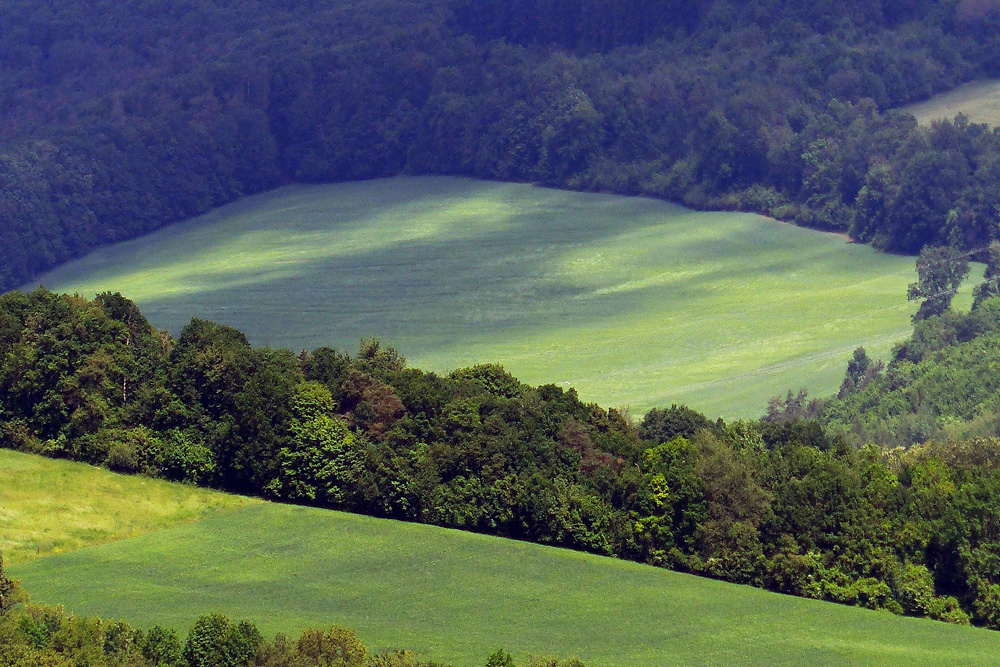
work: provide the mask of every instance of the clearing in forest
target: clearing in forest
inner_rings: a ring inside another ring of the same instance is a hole
[[[759,416],[773,394],[805,386],[815,395],[836,391],[852,350],[860,344],[883,356],[895,341],[908,334],[914,305],[906,301],[906,284],[914,279],[913,258],[882,254],[837,235],[815,232],[747,213],[697,212],[649,198],[580,193],[459,178],[421,177],[315,186],[291,186],[247,199],[139,239],[103,249],[45,275],[40,282],[50,289],[92,295],[103,290],[120,291],[137,302],[154,325],[176,332],[193,317],[216,320],[242,329],[255,344],[303,349],[326,345],[355,351],[361,337],[376,336],[399,349],[413,366],[443,372],[475,363],[499,362],[524,382],[574,386],[584,400],[641,411],[683,402],[714,416]]]
[[[1000,81],[993,80],[968,83],[919,103],[906,107],[905,110],[913,114],[921,125],[928,125],[932,120],[953,119],[958,113],[964,113],[972,122],[988,124],[993,127],[1000,126]]]

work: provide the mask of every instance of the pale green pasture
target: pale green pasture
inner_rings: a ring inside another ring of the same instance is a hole
[[[254,343],[300,349],[327,345],[355,350],[360,338],[375,335],[399,349],[413,365],[442,372],[479,362],[500,362],[525,382],[573,385],[585,400],[642,410],[681,401],[713,415],[746,416],[761,414],[770,395],[805,385],[814,396],[836,390],[851,351],[861,344],[881,354],[908,331],[914,306],[905,300],[906,284],[913,279],[913,258],[884,255],[838,236],[801,229],[752,214],[696,212],[653,199],[565,192],[526,185],[427,177],[315,186],[293,186],[256,196],[142,238],[103,249],[45,275],[40,282],[50,289],[91,295],[102,290],[117,290],[136,300],[153,323],[175,333],[194,316],[240,327]]]
[[[964,113],[971,121],[996,126],[1000,125],[1000,81],[993,80],[968,83],[924,101],[904,108],[916,117],[920,124],[927,125],[933,120],[952,119],[959,113]]]
[[[15,563],[135,536],[259,502],[249,498],[142,477],[121,475],[80,463],[56,460],[0,449],[0,551],[6,563]]]
[[[200,614],[216,611],[251,620],[268,634],[336,624],[357,628],[363,641],[377,649],[410,647],[425,658],[467,667],[483,666],[489,653],[502,646],[517,655],[552,653],[579,657],[592,667],[659,667],[673,665],[992,665],[1000,649],[1000,634],[776,594],[613,559],[476,534],[292,506],[261,504],[190,524],[111,544],[33,561],[11,568],[37,602],[63,605],[73,612],[187,629]]]

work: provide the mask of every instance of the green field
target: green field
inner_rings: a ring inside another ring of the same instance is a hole
[[[996,126],[1000,125],[1000,81],[989,80],[974,82],[960,86],[948,92],[937,95],[923,102],[905,108],[917,118],[919,124],[926,125],[934,120],[952,119],[959,113],[964,113],[971,121]]]
[[[899,664],[993,664],[1000,649],[1000,634],[780,595],[607,558],[463,532],[292,506],[260,504],[237,511],[124,541],[33,561],[11,568],[37,602],[61,603],[74,612],[187,628],[199,614],[213,609],[256,622],[267,634],[335,623],[357,628],[363,640],[374,648],[411,647],[423,656],[464,666],[483,665],[487,654],[501,645],[517,655],[551,653],[577,656],[595,667],[709,664]]]
[[[245,331],[254,343],[302,349],[325,345],[356,350],[360,338],[375,335],[400,349],[412,365],[441,372],[480,362],[499,361],[525,382],[573,385],[585,400],[641,411],[681,401],[715,416],[758,416],[771,395],[806,385],[815,396],[837,389],[850,352],[860,344],[879,354],[908,332],[914,306],[905,300],[906,284],[914,279],[913,258],[886,255],[838,236],[809,231],[752,214],[697,212],[652,199],[580,193],[455,178],[398,178],[358,183],[289,187],[245,200],[137,240],[103,249],[41,278],[46,288],[91,296],[100,290],[119,290],[137,301],[153,323],[176,333],[193,316],[225,322]]]
[[[83,464],[48,459],[0,449],[0,551],[8,563],[16,563],[129,537],[203,518],[213,513],[234,509],[258,502],[252,499],[141,477],[119,475]]]

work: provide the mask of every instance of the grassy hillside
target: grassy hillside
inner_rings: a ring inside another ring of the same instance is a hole
[[[363,640],[378,647],[410,646],[427,656],[464,666],[482,664],[486,651],[501,645],[518,654],[548,652],[578,656],[589,664],[609,666],[692,664],[987,664],[1000,648],[1000,634],[773,594],[611,559],[484,536],[301,507],[263,504],[126,541],[39,560],[12,568],[39,602],[64,603],[72,611],[187,627],[199,613],[213,609],[254,620],[267,632],[299,630],[307,626],[335,622],[358,628]]]
[[[919,123],[925,125],[934,120],[951,119],[959,113],[964,113],[971,121],[996,126],[1000,125],[1000,81],[991,80],[974,82],[960,86],[948,92],[937,95],[925,101],[910,106],[905,109],[913,114]]]
[[[202,518],[217,512],[246,506],[258,501],[237,496],[140,477],[119,475],[83,464],[48,459],[0,449],[0,550],[7,562],[14,563],[134,536]]]
[[[849,353],[860,344],[880,353],[908,332],[912,307],[905,299],[906,283],[913,279],[913,260],[846,243],[842,237],[809,231],[746,213],[700,213],[651,199],[579,193],[453,178],[403,178],[350,184],[290,187],[249,199],[135,241],[104,249],[44,276],[40,282],[50,289],[91,295],[101,290],[119,290],[135,300],[153,323],[176,332],[193,316],[227,322],[246,332],[254,343],[305,349],[325,344],[355,349],[359,338],[374,334],[399,348],[414,365],[441,372],[478,362],[499,361],[525,382],[574,385],[585,399],[641,409],[683,401],[710,414],[737,416],[761,414],[769,396],[806,382],[815,395],[836,389]]]

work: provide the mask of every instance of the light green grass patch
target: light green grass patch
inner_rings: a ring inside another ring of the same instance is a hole
[[[240,202],[134,241],[105,248],[41,278],[47,288],[90,295],[102,290],[118,290],[136,300],[153,323],[175,333],[194,316],[240,327],[254,343],[308,350],[323,345],[356,350],[360,338],[375,335],[399,349],[414,366],[441,372],[476,363],[499,362],[525,382],[573,385],[585,400],[642,411],[654,406],[687,403],[714,416],[758,416],[771,395],[804,386],[817,396],[837,389],[851,351],[860,344],[881,355],[909,331],[914,305],[906,303],[906,285],[914,279],[913,258],[884,255],[835,235],[801,229],[753,214],[696,212],[653,199],[567,192],[524,185],[429,177],[285,188]]]
[[[65,552],[134,536],[202,518],[214,513],[234,509],[258,502],[252,499],[142,477],[119,475],[83,464],[54,460],[0,449],[0,551],[7,563],[19,563],[43,556]]]
[[[219,611],[257,623],[267,634],[335,624],[357,628],[363,640],[374,648],[409,647],[428,658],[467,667],[484,665],[487,654],[501,646],[515,653],[575,655],[594,667],[746,664],[769,665],[992,665],[1000,648],[1000,634],[785,596],[612,559],[458,531],[292,506],[262,504],[126,541],[39,560],[12,568],[37,602],[62,603],[73,612],[186,628],[203,612]]]
[[[914,115],[921,125],[929,125],[933,120],[953,119],[958,113],[963,113],[973,122],[987,124],[994,127],[1000,126],[1000,81],[990,80],[968,83],[919,103],[904,108]]]

